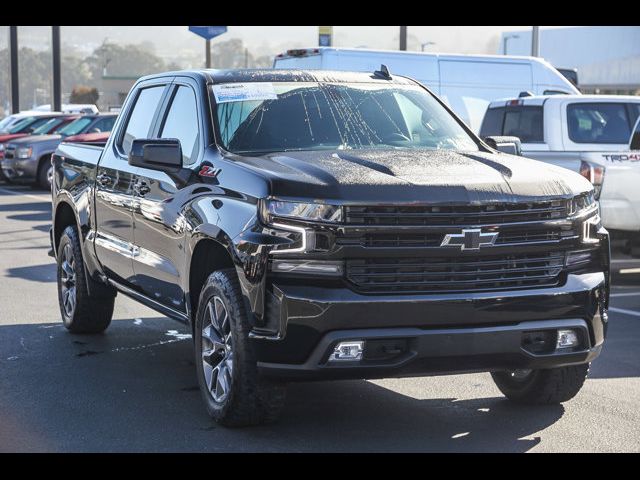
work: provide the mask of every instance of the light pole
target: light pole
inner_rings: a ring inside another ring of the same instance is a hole
[[[515,34],[508,34],[510,35],[505,35],[503,39],[503,55],[506,55],[507,53],[507,41],[510,39],[515,39],[520,38],[519,35]]]
[[[406,51],[407,47],[407,26],[400,26],[399,45],[399,49],[402,51]]]
[[[428,42],[421,43],[421,51],[425,52],[425,47],[430,45],[434,45],[437,43],[435,42],[428,41]]]

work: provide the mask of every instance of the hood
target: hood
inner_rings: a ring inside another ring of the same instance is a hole
[[[17,133],[15,134],[0,134],[0,143],[4,143],[12,140],[26,136],[28,136],[28,134],[22,133]]]
[[[235,161],[244,163],[247,167],[258,170],[271,181],[271,194],[275,196],[372,202],[407,202],[452,203],[522,202],[561,197],[566,198],[591,189],[591,184],[577,173],[530,159],[500,153],[466,152],[439,150],[397,150],[353,151],[322,151],[290,152],[254,157],[232,157]]]
[[[31,145],[47,143],[55,144],[59,143],[62,139],[62,135],[34,135],[32,136],[28,136],[17,139],[11,142],[12,145],[20,146],[25,145]]]
[[[80,134],[69,136],[64,139],[65,142],[75,142],[79,143],[86,142],[105,142],[109,139],[110,132],[99,132],[95,133],[88,133]]]

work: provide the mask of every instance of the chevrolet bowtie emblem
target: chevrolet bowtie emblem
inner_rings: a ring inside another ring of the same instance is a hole
[[[487,232],[483,233],[480,229],[464,229],[458,234],[446,234],[440,246],[443,247],[458,247],[462,250],[479,250],[481,247],[494,245],[498,236],[498,232]]]

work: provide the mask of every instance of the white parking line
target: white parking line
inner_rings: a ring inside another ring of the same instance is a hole
[[[614,293],[610,294],[610,297],[621,297],[636,296],[640,296],[640,292],[627,292],[623,293]]]
[[[46,201],[47,197],[41,197],[34,195],[26,193],[23,193],[19,191],[14,191],[10,190],[0,187],[0,192],[3,192],[7,194],[18,196],[28,197],[43,202],[41,201]]]
[[[612,258],[611,263],[636,263],[640,262],[640,259],[613,259]]]
[[[632,310],[610,307],[608,310],[613,312],[620,313],[632,316],[640,317],[640,312]]]

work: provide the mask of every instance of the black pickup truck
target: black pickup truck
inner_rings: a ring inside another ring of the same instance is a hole
[[[174,72],[141,78],[132,89],[105,147],[62,143],[53,157],[53,225],[50,237],[57,261],[59,302],[64,324],[73,333],[98,333],[109,327],[117,291],[192,327],[198,379],[209,414],[223,425],[237,426],[274,420],[283,404],[285,382],[299,380],[398,377],[477,371],[490,371],[500,390],[511,400],[528,403],[558,403],[572,398],[582,387],[591,361],[600,353],[606,332],[609,291],[609,237],[601,223],[591,184],[576,173],[499,151],[517,147],[507,139],[479,139],[435,95],[415,81],[382,70],[370,73],[268,70],[210,70]]]

